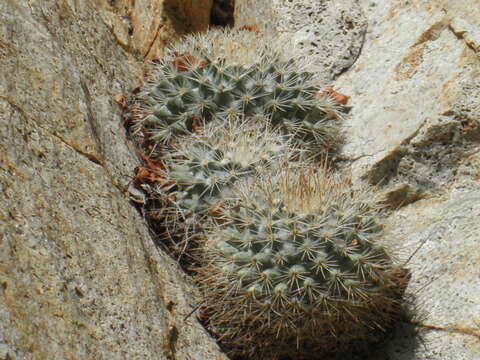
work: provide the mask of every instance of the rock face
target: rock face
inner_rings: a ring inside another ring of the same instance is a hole
[[[177,264],[155,245],[142,218],[130,204],[125,189],[139,161],[124,136],[119,107],[112,100],[117,93],[128,93],[142,82],[144,61],[159,57],[166,42],[174,36],[207,28],[212,1],[128,0],[104,1],[2,0],[0,8],[0,359],[227,359],[190,313],[195,303],[195,291]],[[412,320],[401,321],[391,339],[370,355],[369,359],[411,360],[480,359],[480,303],[478,242],[480,238],[480,26],[478,2],[467,0],[365,0],[271,1],[237,0],[236,25],[262,23],[282,33],[326,69],[322,75],[325,82],[334,82],[339,91],[351,96],[351,111],[346,123],[348,139],[342,156],[344,168],[351,170],[354,181],[378,184],[394,210],[386,221],[386,240],[401,247],[413,277],[407,290],[407,305],[417,309]]]
[[[303,52],[314,59],[313,64],[318,67],[320,80],[329,83],[352,65],[359,55],[367,28],[367,21],[357,1],[334,1],[328,0],[302,1],[273,0],[269,2],[260,2],[252,0],[235,1],[236,11],[235,25],[239,27],[254,24],[270,31],[274,31],[284,37],[286,42],[291,43],[282,50],[287,52],[293,43],[297,51]]]
[[[0,329],[0,359],[119,359],[130,358],[153,359],[225,359],[215,343],[192,316],[184,320],[195,304],[193,289],[175,262],[155,246],[142,218],[131,205],[124,190],[138,164],[134,153],[126,144],[118,105],[113,100],[114,95],[128,92],[142,82],[142,63],[123,50],[105,18],[110,15],[95,1],[26,1],[8,0],[0,2]],[[137,1],[135,6],[156,7],[157,1]],[[149,52],[132,50],[136,55],[147,56]],[[140,49],[141,41],[128,40]]]
[[[392,359],[404,360],[419,359],[453,359],[472,360],[480,358],[479,331],[480,295],[480,253],[477,249],[480,231],[480,194],[478,190],[453,191],[443,197],[420,200],[400,210],[389,218],[386,225],[388,240],[399,243],[406,255],[412,255],[409,266],[412,275],[408,291],[410,295],[409,304],[414,310],[415,315],[412,322],[417,326],[418,334],[407,328],[399,327],[395,339],[386,345],[386,351]]]
[[[315,2],[279,0],[268,6],[264,3],[258,12],[252,11],[255,5],[247,0],[237,3],[238,15],[237,24],[263,21],[255,13],[267,14],[269,26],[288,32],[293,40],[307,34],[311,37],[328,23],[331,31],[314,41],[318,48],[327,50],[331,56],[343,57],[348,70],[327,66],[327,79],[332,79],[337,90],[350,96],[352,109],[346,121],[347,139],[343,152],[344,168],[350,170],[355,183],[365,181],[379,186],[392,210],[386,222],[386,241],[399,247],[410,268],[412,278],[407,289],[407,305],[413,314],[413,319],[400,321],[391,339],[378,349],[373,350],[368,359],[413,360],[480,359],[480,289],[478,285],[480,262],[477,249],[480,238],[480,64],[480,3],[466,0],[418,1],[380,1],[362,0],[348,2],[332,0]],[[356,18],[350,30],[342,24],[344,18]],[[369,25],[360,46],[354,40],[365,30],[364,23]],[[344,35],[334,37],[335,27]],[[343,49],[336,53],[328,49]],[[297,12],[305,16],[291,16]],[[277,17],[283,11],[286,17]]]
[[[456,168],[478,149],[479,140],[478,123],[480,116],[480,87],[478,81],[480,71],[478,50],[466,38],[474,38],[480,34],[479,20],[468,15],[479,12],[480,5],[466,1],[438,2],[433,5],[426,1],[416,1],[409,5],[400,3],[389,7],[389,2],[369,3],[365,7],[365,12],[369,14],[371,26],[360,57],[354,67],[337,82],[340,89],[352,96],[352,115],[347,123],[349,135],[344,155],[353,160],[354,176],[368,179],[371,183],[377,183],[381,180],[385,183],[410,184],[421,194],[437,193],[454,180]],[[460,27],[458,18],[467,23],[470,18],[470,28],[465,24]]]
[[[210,23],[210,11],[214,0],[139,0],[135,1],[127,0],[115,0],[113,1],[103,1],[99,2],[96,10],[111,31],[117,43],[129,52],[148,60],[161,58],[165,46],[174,38],[190,33],[205,31]]]

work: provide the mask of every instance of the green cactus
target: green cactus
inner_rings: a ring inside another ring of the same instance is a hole
[[[272,126],[279,129],[285,134],[292,134],[301,147],[315,153],[329,151],[340,143],[341,137],[339,128],[340,106],[328,96],[320,96],[321,88],[315,85],[314,73],[305,69],[301,59],[293,58],[285,61],[276,51],[266,55],[263,51],[257,61],[249,64],[232,62],[222,59],[206,61],[189,54],[184,55],[181,68],[175,62],[175,58],[169,57],[155,67],[155,71],[139,96],[139,101],[142,105],[138,115],[137,127],[148,129],[153,140],[168,144],[174,142],[178,136],[191,133],[199,123],[202,125],[216,119],[228,119],[235,117],[262,114],[269,118]]]
[[[291,142],[286,136],[282,136],[268,127],[268,119],[259,116],[247,119],[231,119],[226,122],[214,122],[207,125],[200,132],[184,138],[175,146],[176,151],[170,153],[166,160],[168,171],[166,175],[169,180],[176,184],[175,190],[169,193],[173,210],[178,220],[171,224],[186,226],[191,229],[198,224],[207,222],[209,215],[223,203],[236,199],[234,188],[239,179],[251,177],[261,171],[281,166],[282,162],[286,161],[299,152],[291,146]]]
[[[265,359],[277,359],[289,356],[296,359],[309,352],[324,353],[338,349],[344,345],[371,338],[375,329],[384,329],[391,321],[404,285],[403,271],[379,242],[381,228],[378,224],[378,215],[369,192],[354,192],[346,184],[322,171],[296,171],[244,186],[239,202],[225,212],[221,225],[209,233],[200,271],[200,285],[205,295],[205,303],[210,315],[209,326],[230,354]]]

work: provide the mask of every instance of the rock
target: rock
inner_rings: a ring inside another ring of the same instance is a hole
[[[480,5],[467,1],[440,1],[433,4],[427,1],[419,1],[409,5],[405,2],[380,2],[364,1],[364,7],[371,25],[360,57],[353,67],[338,80],[336,84],[342,92],[352,96],[351,115],[347,121],[348,139],[343,154],[353,162],[353,174],[356,179],[364,178],[373,183],[409,183],[418,187],[423,193],[438,194],[454,178],[456,170],[468,156],[479,148],[480,88],[478,81],[480,70],[478,54],[460,34],[474,40],[478,26],[469,14],[478,13]],[[463,32],[453,30],[457,22],[457,18],[472,25]]]
[[[257,26],[265,31],[275,31],[277,27],[278,19],[276,19],[274,11],[274,4],[273,2],[249,0],[243,0],[234,2],[234,23],[235,27],[240,28],[249,25],[253,25]]]
[[[406,258],[411,256],[408,266],[412,275],[407,291],[411,299],[409,305],[414,316],[411,322],[416,325],[416,332],[400,323],[394,338],[385,346],[390,360],[458,359],[471,360],[480,359],[480,284],[477,280],[480,276],[480,254],[478,247],[480,228],[480,192],[478,187],[476,191],[454,191],[443,198],[425,199],[405,207],[390,217],[386,224],[386,238],[400,247]]]
[[[478,315],[480,311],[480,290],[477,286],[480,269],[477,247],[480,233],[480,183],[479,179],[480,131],[480,61],[476,39],[480,32],[478,16],[480,5],[466,0],[433,2],[425,1],[361,1],[362,6],[370,24],[359,60],[334,83],[339,91],[351,96],[351,111],[346,123],[348,136],[344,151],[355,182],[367,181],[379,185],[393,206],[406,206],[392,213],[386,223],[385,241],[402,249],[404,259],[413,258],[408,262],[412,277],[406,292],[412,318],[399,323],[390,341],[377,351],[377,358],[394,360],[457,359],[472,360],[480,358],[480,331]]]
[[[185,34],[205,31],[210,23],[210,16],[213,0],[139,0],[135,1],[125,0],[102,2],[99,13],[119,44],[127,51],[138,56],[146,61],[162,58],[163,54],[163,49],[173,40]]]
[[[385,192],[383,202],[387,207],[396,208],[401,207],[416,201],[421,198],[421,195],[416,187],[410,184],[400,184]]]
[[[112,100],[117,93],[128,93],[143,80],[142,63],[123,50],[106,24],[96,1],[8,1],[0,1],[0,240],[0,359],[63,359],[68,358],[101,359],[138,358],[147,359],[225,359],[215,343],[193,316],[185,319],[195,305],[195,290],[177,264],[155,245],[143,220],[127,198],[126,188],[138,163],[135,153],[127,146],[119,106]]]
[[[318,71],[319,80],[328,84],[353,64],[360,53],[367,27],[367,22],[357,0],[347,2],[338,0],[297,1],[281,0],[266,2],[247,0],[235,2],[235,26],[240,27],[244,25],[258,25],[265,29],[264,31],[274,31],[283,36],[288,45],[281,51],[290,51],[295,44],[294,50],[303,52],[311,59],[313,64]]]

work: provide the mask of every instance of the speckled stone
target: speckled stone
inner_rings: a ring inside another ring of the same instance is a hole
[[[126,94],[142,82],[143,62],[137,60],[122,48],[99,12],[98,1],[9,0],[0,2],[0,320],[0,359],[225,359],[216,345],[193,316],[183,320],[195,304],[195,291],[177,264],[155,245],[143,220],[129,202],[124,190],[139,162],[127,145],[118,105],[112,99],[118,92]]]

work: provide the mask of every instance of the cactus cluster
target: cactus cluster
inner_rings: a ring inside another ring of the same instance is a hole
[[[225,30],[188,38],[157,65],[140,95],[135,109],[136,127],[159,147],[167,149],[163,159],[165,167],[162,183],[170,185],[156,190],[170,202],[168,212],[175,214],[174,224],[166,224],[170,231],[177,231],[180,223],[184,234],[194,231],[198,249],[195,253],[200,290],[205,295],[202,302],[209,316],[208,327],[230,355],[263,359],[298,358],[310,352],[325,353],[353,343],[371,339],[376,329],[384,329],[391,321],[405,285],[404,271],[381,242],[380,217],[373,192],[365,189],[354,191],[348,181],[314,162],[335,150],[342,141],[340,122],[342,107],[316,83],[315,76],[301,57],[285,58],[279,50],[262,41],[250,48],[257,35],[234,30]]]

